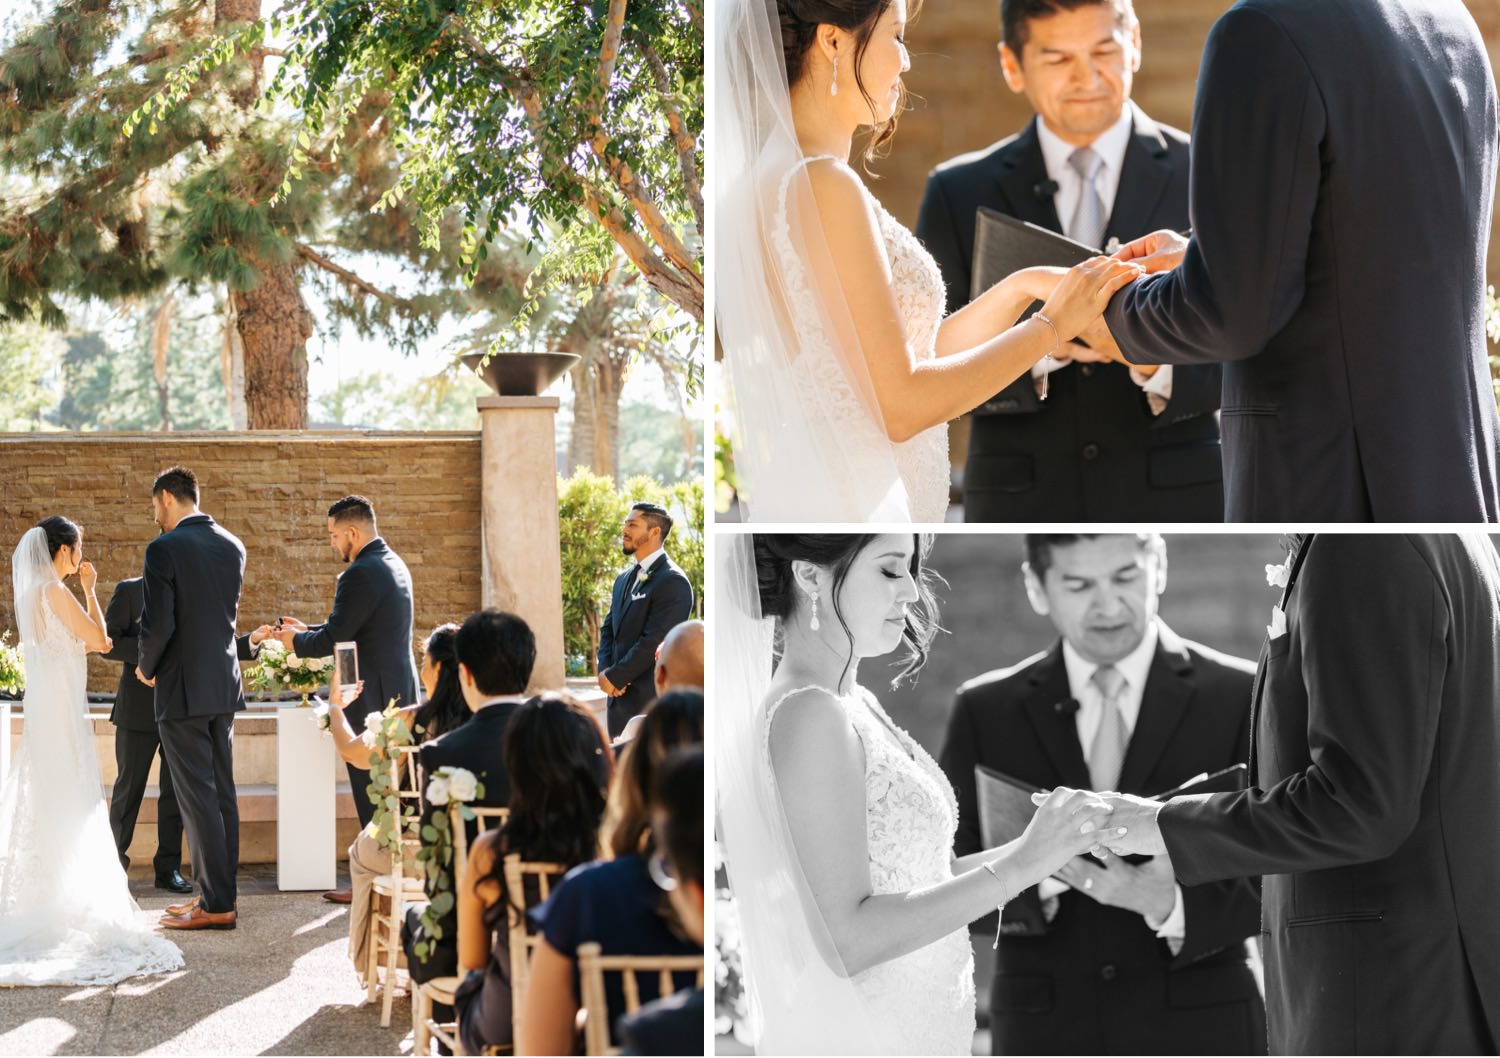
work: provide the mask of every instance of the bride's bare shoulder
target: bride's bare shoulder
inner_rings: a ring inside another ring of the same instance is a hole
[[[800,760],[839,753],[844,750],[859,750],[858,737],[839,698],[826,688],[811,686],[784,691],[769,700],[769,741],[771,756],[778,769]]]

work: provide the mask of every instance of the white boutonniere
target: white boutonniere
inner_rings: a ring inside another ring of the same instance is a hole
[[[1267,627],[1268,639],[1275,640],[1286,634],[1287,628],[1286,615],[1279,605],[1275,605],[1272,610],[1271,623]]]
[[[639,572],[636,579],[636,585],[644,585],[649,579],[651,575],[649,568],[642,567]]]
[[[1285,589],[1290,579],[1293,556],[1290,552],[1284,562],[1280,565],[1268,564],[1265,567],[1268,585],[1278,588]]]

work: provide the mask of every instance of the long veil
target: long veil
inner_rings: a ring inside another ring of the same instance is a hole
[[[13,554],[12,564],[13,597],[20,642],[34,645],[42,634],[44,623],[41,588],[57,578],[48,549],[45,531],[39,527],[33,527],[23,534]]]
[[[910,522],[911,512],[854,323],[837,278],[793,123],[776,0],[723,0],[714,21],[712,41],[715,77],[709,141],[714,213],[709,257],[715,278],[715,321],[729,376],[728,400],[735,465],[747,514],[756,521]]]
[[[758,1054],[878,1054],[889,1048],[891,1042],[876,1037],[874,1020],[844,969],[800,867],[771,769],[764,720],[773,663],[774,619],[761,617],[751,534],[721,535],[717,548],[718,600],[714,630],[718,728],[716,766],[719,820],[731,889],[738,907],[750,1021]]]

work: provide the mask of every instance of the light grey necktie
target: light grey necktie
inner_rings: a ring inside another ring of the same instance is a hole
[[[1104,161],[1090,146],[1076,149],[1069,157],[1068,163],[1082,181],[1080,196],[1068,230],[1068,237],[1092,248],[1102,247],[1106,223],[1103,202],[1097,187],[1097,177]]]
[[[1114,665],[1104,665],[1097,668],[1090,681],[1100,692],[1102,699],[1101,718],[1091,745],[1088,762],[1091,782],[1095,791],[1114,790],[1117,786],[1128,743],[1128,734],[1118,700],[1126,680]]]

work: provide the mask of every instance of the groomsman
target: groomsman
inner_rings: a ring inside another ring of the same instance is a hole
[[[916,231],[944,273],[950,312],[969,302],[977,209],[987,207],[1101,249],[1160,228],[1188,228],[1189,145],[1186,134],[1154,121],[1130,101],[1133,76],[1141,61],[1141,33],[1130,0],[1002,0],[1000,60],[1008,87],[1026,96],[1037,115],[1021,132],[983,150],[953,159],[932,171],[922,203]],[[1046,360],[974,411],[964,478],[964,511],[966,521],[1223,521],[1223,492],[1219,433],[1220,367],[1132,368],[1078,348],[1073,355]],[[1096,348],[1110,338],[1098,327],[1082,339]],[[1040,398],[1042,376],[1050,371],[1045,401]]]
[[[1109,536],[1028,535],[1025,583],[1034,609],[1050,620],[1061,638],[1051,649],[1011,667],[977,677],[960,687],[939,761],[957,793],[960,817],[954,852],[961,857],[982,849],[974,767],[981,764],[1035,786],[1163,792],[1192,778],[1246,761],[1253,665],[1179,637],[1156,616],[1167,567],[1165,544],[1157,534]],[[1266,1054],[1265,1011],[1245,940],[1258,934],[1261,913],[1256,887],[1245,880],[1193,886],[1177,883],[1170,860],[1160,856],[1135,865],[1113,856],[1100,863],[1084,856],[1006,905],[990,997],[992,1047],[995,1054]]]
[[[331,657],[337,642],[354,642],[358,648],[360,676],[365,686],[360,696],[346,707],[345,714],[357,735],[363,731],[366,713],[383,710],[393,697],[403,706],[418,702],[416,669],[411,646],[414,642],[412,583],[407,566],[379,535],[374,506],[366,496],[349,495],[332,504],[326,517],[330,546],[348,567],[338,578],[332,610],[325,623],[311,627],[292,617],[283,617],[281,630],[276,634],[285,647],[303,657]],[[367,792],[369,772],[346,762],[355,807],[362,825],[368,825],[374,813]],[[347,903],[351,897],[346,889],[324,895],[334,902]]]
[[[669,513],[657,504],[635,503],[621,528],[622,553],[634,559],[633,565],[618,576],[613,586],[610,611],[601,625],[597,661],[599,686],[611,699],[608,710],[608,727],[611,738],[620,736],[629,720],[655,698],[654,675],[657,648],[674,627],[690,618],[695,600],[689,579],[664,551],[664,544],[673,524]]]
[[[109,720],[117,727],[114,741],[117,775],[111,794],[109,816],[122,867],[129,868],[128,854],[153,760],[160,753],[159,794],[157,805],[157,848],[153,861],[156,888],[178,893],[190,893],[194,887],[181,876],[183,823],[165,754],[160,752],[160,740],[155,714],[154,690],[137,678],[140,619],[144,603],[143,579],[138,577],[118,582],[106,610],[106,628],[114,646],[104,657],[122,663],[123,668]]]

